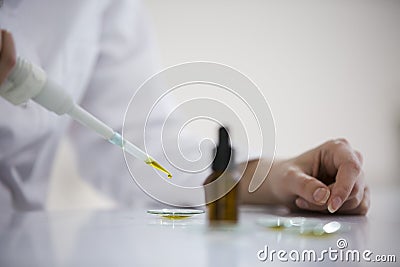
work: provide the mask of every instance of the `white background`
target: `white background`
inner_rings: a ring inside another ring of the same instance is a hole
[[[400,1],[226,1],[165,1],[147,0],[147,4],[161,53],[162,65],[168,66],[187,61],[202,60],[214,61],[233,66],[251,78],[260,88],[269,101],[275,119],[277,131],[277,154],[281,156],[291,156],[302,152],[330,138],[345,137],[365,155],[365,168],[371,179],[378,179],[385,182],[395,179],[399,161],[400,135]]]

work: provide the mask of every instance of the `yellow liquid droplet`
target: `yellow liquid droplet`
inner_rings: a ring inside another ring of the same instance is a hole
[[[146,161],[146,165],[147,164],[153,167],[154,168],[159,170],[167,174],[168,178],[172,178],[172,174],[163,167],[157,162],[154,160],[150,159],[149,161]]]
[[[174,220],[180,220],[185,219],[191,217],[190,215],[162,215],[163,218]]]

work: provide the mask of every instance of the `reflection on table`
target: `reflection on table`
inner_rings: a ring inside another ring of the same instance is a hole
[[[74,211],[50,212],[36,212],[4,214],[0,217],[0,266],[251,266],[273,264],[281,265],[286,264],[278,260],[276,253],[273,260],[260,261],[257,254],[267,246],[269,251],[315,250],[319,253],[330,248],[338,250],[337,243],[339,239],[344,239],[347,245],[345,249],[370,250],[375,254],[387,255],[392,254],[398,258],[398,241],[395,237],[400,226],[399,217],[395,211],[399,198],[398,190],[388,190],[373,194],[373,206],[368,216],[335,216],[308,214],[300,215],[313,219],[338,221],[344,226],[343,231],[328,235],[305,235],[266,227],[256,223],[261,218],[283,216],[298,216],[298,214],[289,214],[285,209],[271,208],[242,207],[240,211],[240,223],[234,226],[208,227],[205,213],[181,220],[172,220],[149,214],[144,210]],[[324,264],[339,266],[344,265],[340,260],[334,261],[324,260]],[[308,267],[310,263],[306,261],[297,263]],[[361,262],[353,264],[362,265],[366,263]]]

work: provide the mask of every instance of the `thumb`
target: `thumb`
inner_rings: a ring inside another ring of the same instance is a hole
[[[318,205],[324,205],[327,201],[329,199],[330,193],[329,187],[317,179],[302,172],[298,172],[296,176],[292,181],[289,186],[292,193],[302,198],[310,203]]]

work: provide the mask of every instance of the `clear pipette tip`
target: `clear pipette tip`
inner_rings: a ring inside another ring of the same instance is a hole
[[[168,178],[172,178],[172,174],[162,166],[155,160],[139,148],[130,142],[126,140],[123,139],[121,135],[117,132],[114,132],[114,135],[109,139],[108,140],[109,142],[120,147],[129,154],[139,159],[143,160],[146,164],[167,174]]]

